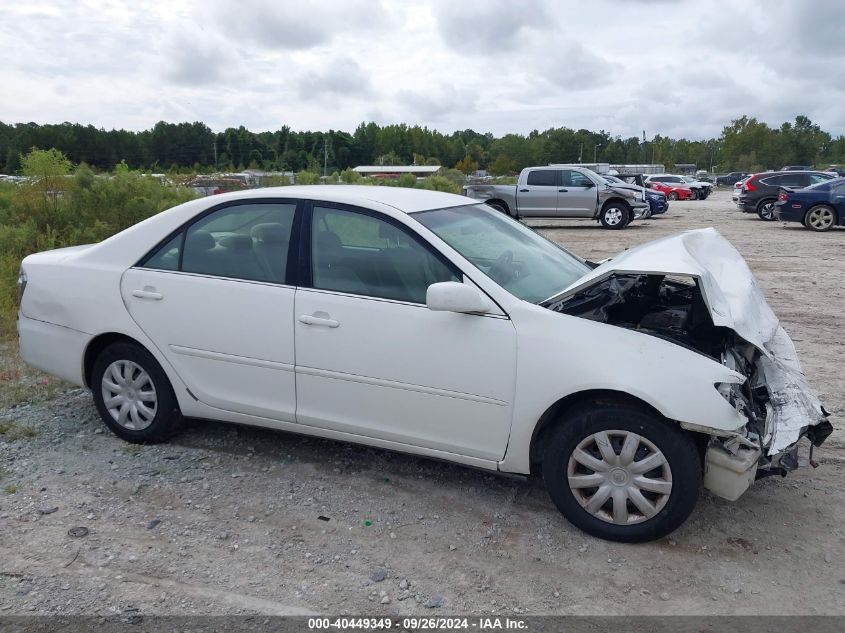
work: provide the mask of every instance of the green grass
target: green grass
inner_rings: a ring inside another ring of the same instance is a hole
[[[14,494],[18,491],[18,487],[17,486],[13,484],[8,484],[10,485],[6,485],[3,489],[3,492],[8,495]]]
[[[37,429],[26,425],[22,425],[14,420],[0,421],[0,439],[10,442],[34,437],[38,435]]]
[[[17,341],[0,341],[0,409],[7,409],[25,403],[36,403],[51,399],[70,386],[66,383],[43,373],[26,365],[20,358]]]

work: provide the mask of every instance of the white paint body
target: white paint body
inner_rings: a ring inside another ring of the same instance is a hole
[[[75,384],[85,385],[84,352],[96,336],[116,332],[136,340],[155,356],[170,379],[184,416],[237,422],[357,442],[513,473],[529,473],[532,436],[544,413],[562,398],[590,390],[619,392],[642,400],[670,420],[716,435],[740,431],[747,421],[713,386],[718,383],[741,382],[746,378],[709,358],[653,336],[554,312],[514,297],[413,218],[416,211],[474,204],[474,200],[449,194],[384,187],[331,186],[252,190],[192,201],[148,219],[96,245],[39,253],[22,262],[28,281],[19,316],[21,354],[27,363]],[[304,288],[134,267],[163,238],[206,209],[226,201],[252,198],[304,199],[351,204],[370,209],[405,225],[463,272],[464,281],[488,296],[491,308],[484,314],[459,313],[420,305]],[[754,294],[742,315],[732,313],[736,298],[748,290],[696,268],[690,249],[670,240],[636,250],[592,272],[592,278],[617,265],[701,275],[713,311],[757,343],[778,324],[761,295]],[[150,287],[164,298],[152,301],[143,297]]]

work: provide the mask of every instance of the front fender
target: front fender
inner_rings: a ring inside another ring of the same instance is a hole
[[[511,314],[517,329],[518,343],[517,384],[513,423],[506,454],[499,467],[502,471],[529,473],[529,455],[531,440],[536,426],[549,408],[565,397],[587,391],[611,391],[627,394],[647,404],[668,419],[718,433],[730,433],[744,426],[747,421],[715,388],[716,383],[742,383],[746,378],[710,358],[659,338],[627,329],[554,312],[526,303],[524,308]]]

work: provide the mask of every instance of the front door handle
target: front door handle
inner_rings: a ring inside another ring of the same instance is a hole
[[[332,328],[336,328],[340,325],[338,321],[333,319],[309,315],[301,315],[298,319],[300,322],[306,325],[317,325]]]
[[[518,190],[521,192],[529,192],[530,190],[526,188],[525,188]]]
[[[158,301],[163,299],[163,295],[161,293],[157,292],[151,287],[145,287],[144,289],[140,290],[137,289],[132,291],[132,296],[137,298],[154,300]]]

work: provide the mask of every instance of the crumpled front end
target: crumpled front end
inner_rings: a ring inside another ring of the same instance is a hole
[[[714,385],[748,423],[732,432],[682,423],[685,428],[712,436],[705,453],[705,486],[719,496],[736,500],[755,479],[774,474],[784,475],[798,467],[799,442],[807,436],[811,448],[820,445],[833,430],[827,414],[805,378],[792,340],[779,324],[743,258],[729,243],[711,228],[666,238],[631,250],[599,266],[562,293],[542,303],[550,309],[666,339],[712,358],[746,379]]]

